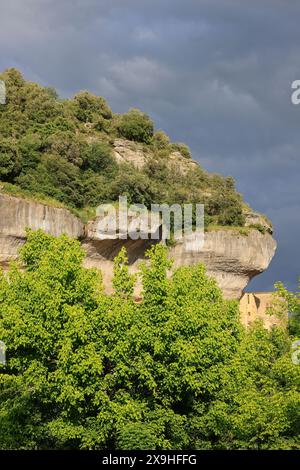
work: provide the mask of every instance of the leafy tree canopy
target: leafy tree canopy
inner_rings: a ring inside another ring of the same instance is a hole
[[[7,274],[0,277],[0,338],[7,346],[7,364],[0,366],[0,448],[6,449],[247,449],[300,448],[300,368],[290,360],[290,340],[286,331],[278,328],[268,332],[258,324],[246,333],[240,324],[237,302],[223,299],[215,281],[207,276],[203,266],[181,267],[169,275],[171,264],[164,246],[154,245],[148,252],[149,263],[142,265],[140,274],[143,287],[143,300],[137,304],[133,298],[134,277],[129,273],[125,249],[121,250],[115,261],[114,295],[105,295],[99,273],[82,267],[84,253],[79,243],[64,236],[54,238],[40,231],[28,233],[28,240],[21,252],[22,265],[13,264]]]

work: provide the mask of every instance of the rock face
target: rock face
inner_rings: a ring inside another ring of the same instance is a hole
[[[114,143],[114,155],[118,163],[130,163],[135,167],[139,169],[143,168],[147,160],[147,154],[144,149],[142,144],[140,144],[122,139],[116,139]]]
[[[51,207],[47,205],[0,193],[0,265],[6,269],[9,262],[17,258],[18,251],[24,242],[26,228],[36,229],[41,228],[55,236],[59,236],[64,233],[71,237],[82,240],[82,244],[87,253],[86,266],[101,269],[107,290],[111,290],[111,283],[113,268],[113,260],[122,246],[126,245],[131,272],[137,272],[139,262],[145,258],[145,252],[152,243],[160,243],[159,238],[155,241],[139,239],[135,240],[105,239],[99,237],[95,228],[97,221],[92,221],[86,226],[66,209]],[[206,265],[208,274],[216,279],[225,296],[229,298],[240,298],[243,290],[252,278],[266,269],[273,257],[276,249],[276,242],[269,233],[263,234],[254,229],[249,231],[249,235],[242,235],[236,230],[219,230],[205,233],[204,247],[198,252],[187,251],[185,241],[179,242],[170,249],[170,255],[174,260],[174,267],[202,263]]]
[[[235,230],[219,230],[205,233],[204,245],[201,251],[197,253],[188,253],[184,248],[184,244],[182,243],[175,246],[170,250],[170,255],[174,260],[174,267],[178,267],[182,265],[191,265],[197,263],[202,263],[206,266],[208,274],[216,279],[226,298],[240,298],[243,290],[252,278],[267,269],[276,251],[276,242],[269,233],[263,234],[256,230],[251,230],[248,235],[242,235]]]
[[[16,259],[20,248],[24,242],[27,228],[35,230],[40,228],[53,235],[58,236],[65,233],[71,237],[78,238],[83,238],[84,234],[84,226],[79,219],[74,216],[66,209],[53,207],[38,203],[33,201],[15,197],[0,193],[0,265],[5,266],[12,260]]]
[[[127,163],[131,164],[138,169],[142,169],[146,165],[147,161],[151,158],[151,154],[145,148],[142,144],[127,140],[123,139],[116,139],[114,142],[114,157],[118,163]],[[191,159],[187,159],[181,155],[181,153],[177,151],[173,151],[168,157],[169,166],[172,167],[173,166],[183,174],[187,174],[189,170],[196,168],[199,166],[197,162]]]
[[[271,221],[270,221],[265,217],[258,213],[251,210],[246,210],[244,211],[245,221],[245,226],[252,227],[259,227],[264,231],[266,231],[271,234],[273,233],[273,229]]]

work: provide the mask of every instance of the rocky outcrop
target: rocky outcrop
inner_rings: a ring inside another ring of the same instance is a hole
[[[269,233],[263,234],[254,229],[249,231],[248,235],[243,235],[235,230],[223,230],[213,231],[205,233],[204,247],[198,253],[185,251],[184,243],[179,243],[170,250],[170,255],[174,260],[174,267],[178,267],[182,265],[191,265],[197,263],[202,263],[206,266],[208,274],[216,279],[226,298],[240,298],[244,289],[252,278],[261,273],[267,269],[276,251],[276,242]]]
[[[10,196],[6,194],[0,193],[0,265],[5,266],[12,260],[16,259],[20,248],[24,242],[26,234],[26,229],[29,228],[36,230],[40,228],[53,235],[58,236],[64,233],[71,237],[80,239],[84,237],[84,226],[81,221],[67,210],[63,208],[58,208],[39,203],[34,201]]]
[[[114,157],[118,163],[127,163],[131,164],[138,169],[142,169],[153,155],[146,147],[139,143],[123,139],[116,139],[114,142]],[[187,174],[190,169],[196,168],[199,166],[197,162],[191,159],[184,158],[179,151],[172,151],[168,157],[168,164],[171,168],[173,166],[183,174]]]
[[[137,272],[139,262],[145,258],[145,252],[152,243],[160,243],[159,237],[154,241],[150,240],[112,239],[100,237],[96,229],[97,220],[91,222],[86,226],[66,209],[53,207],[37,202],[11,196],[4,194],[0,194],[0,264],[5,268],[11,260],[16,259],[20,248],[25,240],[26,228],[36,229],[41,228],[55,236],[64,233],[71,237],[82,240],[82,244],[87,253],[86,266],[101,269],[105,285],[110,291],[113,267],[113,260],[123,245],[127,248],[131,272]],[[254,229],[249,231],[248,235],[242,235],[235,229],[206,232],[205,236],[204,245],[200,251],[193,251],[187,250],[186,240],[180,241],[170,248],[170,255],[174,260],[174,267],[202,263],[206,265],[208,274],[216,279],[225,296],[229,298],[239,298],[247,284],[253,277],[267,269],[276,249],[276,242],[268,232],[264,234]],[[155,232],[159,227],[154,227]]]
[[[114,143],[114,155],[117,163],[129,163],[138,169],[142,169],[146,163],[147,159],[149,157],[149,153],[144,149],[143,145],[135,142],[129,141],[122,139],[116,139]]]
[[[245,226],[250,227],[256,227],[263,231],[265,231],[271,234],[273,233],[273,229],[271,221],[270,221],[264,216],[257,212],[253,211],[250,209],[246,209],[243,211],[245,218]]]

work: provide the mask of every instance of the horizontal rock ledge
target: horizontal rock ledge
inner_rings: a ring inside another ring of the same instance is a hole
[[[93,220],[86,227],[79,219],[66,209],[53,207],[42,203],[0,193],[0,265],[6,269],[10,261],[17,258],[19,249],[25,243],[26,227],[34,230],[42,229],[54,236],[58,236],[64,233],[70,237],[80,239],[87,254],[85,266],[101,269],[105,285],[108,291],[112,289],[111,285],[113,270],[113,260],[123,245],[127,248],[131,272],[137,272],[140,261],[145,259],[145,253],[151,244],[160,241],[144,240],[98,240]],[[234,229],[230,229],[205,232],[204,247],[198,252],[190,252],[185,250],[185,240],[178,242],[169,249],[169,254],[174,260],[174,268],[199,263],[203,263],[206,267],[208,274],[215,278],[225,297],[239,299],[243,290],[252,278],[267,269],[276,251],[276,240],[268,233],[263,234],[254,229],[249,231],[248,235],[243,235]]]

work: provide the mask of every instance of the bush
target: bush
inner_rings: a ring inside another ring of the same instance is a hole
[[[152,142],[154,147],[159,150],[167,149],[169,147],[170,141],[169,137],[167,135],[164,131],[160,130],[159,130],[154,133]]]
[[[103,142],[95,142],[87,146],[83,155],[83,170],[88,170],[89,169],[101,174],[106,173],[110,173],[117,170],[117,165],[115,160],[112,155],[112,148],[107,144]]]
[[[144,143],[149,144],[153,138],[154,130],[154,125],[152,121],[147,114],[143,113],[136,109],[132,109],[127,113],[120,116],[117,126],[118,131],[120,136],[126,138],[126,139]]]
[[[108,178],[103,175],[98,174],[92,171],[85,172],[82,184],[83,192],[83,207],[92,207],[96,208],[100,204],[105,202],[109,202],[110,196],[110,183]]]
[[[80,173],[78,168],[61,157],[57,155],[45,154],[40,162],[35,169],[29,171],[28,173],[17,178],[17,182],[21,188],[29,191],[35,194],[38,193],[44,194],[65,204],[74,207],[82,207],[83,203],[83,190]]]
[[[208,199],[206,206],[206,211],[209,216],[213,216],[215,223],[226,226],[244,226],[245,222],[245,217],[243,213],[242,200],[240,196],[234,192],[225,188],[224,188],[222,194],[217,191]]]
[[[180,143],[172,143],[171,146],[172,150],[175,151],[179,152],[183,157],[187,159],[191,159],[192,157],[190,149],[186,144]]]
[[[41,160],[41,151],[43,147],[42,141],[38,134],[33,134],[27,133],[23,138],[19,139],[18,146],[19,153],[21,158],[21,169],[23,174],[27,172],[31,169],[34,169]]]
[[[226,226],[240,226],[240,227],[244,226],[245,222],[245,218],[242,211],[241,207],[238,205],[233,204],[233,205],[228,204],[222,211],[218,216],[217,220],[218,224]]]
[[[83,155],[88,145],[83,139],[82,137],[75,135],[70,131],[65,131],[57,130],[48,136],[44,143],[47,153],[55,154],[59,155],[71,163],[81,168],[83,164]]]
[[[15,140],[11,138],[0,138],[0,179],[4,180],[9,182],[13,180],[13,178],[19,174],[21,170],[21,159],[17,144]]]
[[[101,97],[96,96],[86,91],[78,93],[74,98],[75,108],[75,115],[77,119],[85,123],[89,122],[93,122],[99,118],[100,116],[106,119],[112,119],[112,112],[105,100]]]
[[[267,232],[267,228],[264,226],[258,223],[254,224],[252,224],[248,227],[251,228],[252,228],[259,231],[260,233],[265,234]]]
[[[48,90],[34,83],[26,83],[24,94],[25,103],[23,104],[25,113],[28,120],[33,124],[38,124],[43,125],[50,121],[57,119],[60,120],[60,115],[62,111],[62,105],[54,98],[49,94]]]
[[[150,209],[152,203],[156,200],[157,188],[155,184],[147,176],[136,170],[130,165],[122,165],[119,170],[119,173],[115,180],[112,182],[109,195],[111,200],[115,201],[118,200],[119,196],[127,196],[129,204],[143,204]]]

